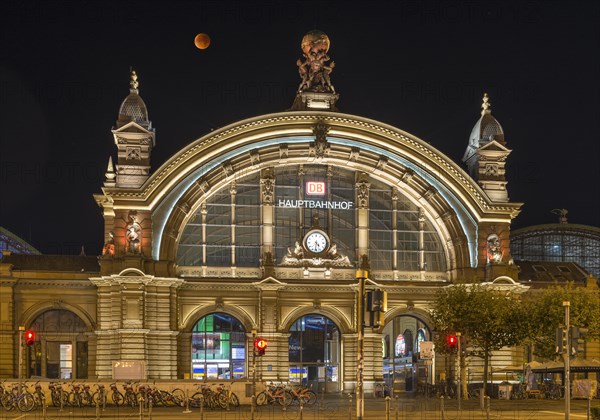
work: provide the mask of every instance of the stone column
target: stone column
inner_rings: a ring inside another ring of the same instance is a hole
[[[368,181],[368,175],[365,173],[360,173],[356,185],[357,220],[357,252],[356,259],[360,259],[364,255],[368,255],[368,239],[369,217],[369,192],[370,184]]]
[[[0,378],[15,377],[17,370],[16,365],[18,357],[18,346],[17,341],[18,337],[16,333],[18,326],[14,317],[14,309],[13,288],[17,281],[12,276],[12,265],[8,264],[0,264]]]
[[[343,384],[344,392],[354,392],[356,386],[358,366],[357,357],[358,336],[355,332],[354,334],[345,334],[342,336],[343,354],[343,362],[344,366],[343,377]]]
[[[266,259],[266,255],[269,254],[274,258],[274,198],[275,179],[271,167],[262,171],[260,183],[261,189],[262,224],[262,246],[261,253],[263,257],[263,260]]]

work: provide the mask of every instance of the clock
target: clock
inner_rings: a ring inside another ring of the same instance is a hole
[[[329,240],[327,236],[323,231],[318,230],[314,230],[309,232],[306,236],[304,240],[304,244],[307,250],[313,253],[317,254],[321,253],[326,250],[329,246]]]

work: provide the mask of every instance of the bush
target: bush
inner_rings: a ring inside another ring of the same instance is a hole
[[[600,407],[591,407],[591,418],[594,420],[600,420]]]

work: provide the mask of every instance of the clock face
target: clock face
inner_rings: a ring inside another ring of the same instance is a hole
[[[306,248],[310,251],[314,253],[321,253],[327,248],[328,244],[328,240],[324,234],[320,232],[312,232],[306,237],[305,242]]]

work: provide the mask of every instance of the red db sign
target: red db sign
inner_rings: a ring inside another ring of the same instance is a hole
[[[306,181],[306,194],[309,195],[325,195],[326,191],[326,189],[325,182],[310,181]]]

